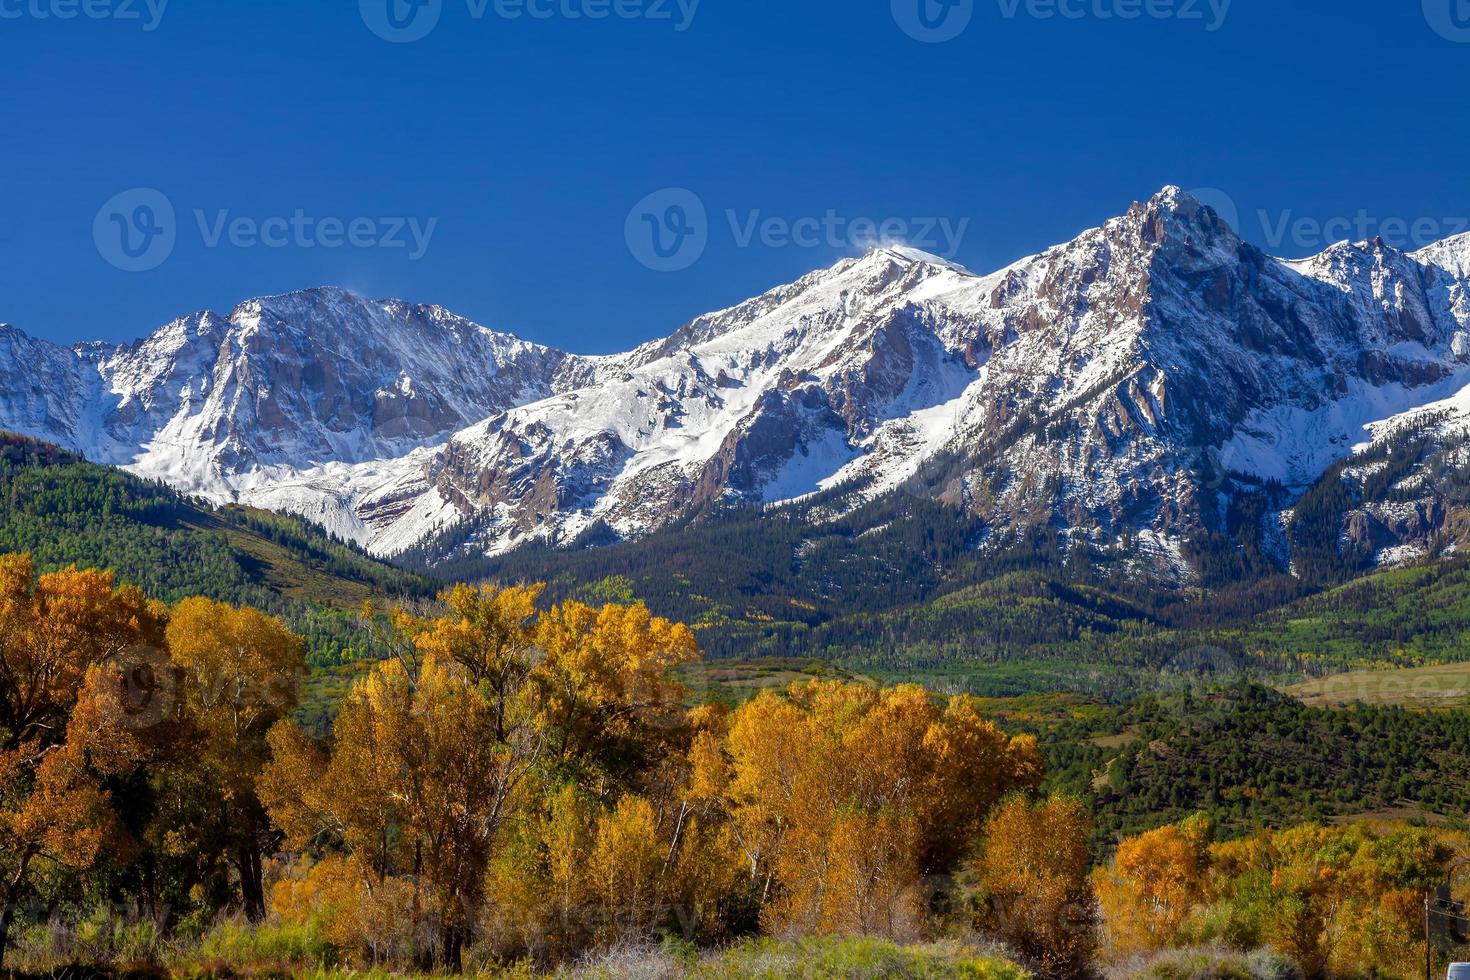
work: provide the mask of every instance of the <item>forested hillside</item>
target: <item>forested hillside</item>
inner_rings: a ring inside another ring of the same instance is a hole
[[[171,602],[190,594],[251,606],[284,618],[306,641],[310,664],[328,668],[372,655],[371,639],[351,626],[361,602],[371,597],[425,597],[437,587],[426,578],[388,566],[294,518],[235,507],[216,509],[185,497],[160,484],[142,480],[114,468],[92,464],[71,453],[22,437],[0,432],[0,552],[28,552],[42,571],[74,566],[113,570],[121,582],[137,585],[152,597]]]
[[[988,696],[1074,690],[1120,699],[1152,689],[1159,669],[1204,659],[1271,678],[1302,678],[1351,669],[1460,661],[1470,654],[1470,560],[1452,555],[1404,568],[1359,574],[1350,570],[1317,584],[1280,574],[1238,577],[1207,592],[1160,592],[1106,566],[1095,566],[1045,534],[1028,549],[984,558],[970,546],[983,529],[936,503],[908,498],[900,508],[887,501],[881,532],[858,533],[874,516],[826,525],[817,533],[796,511],[745,512],[696,521],[645,540],[567,551],[523,550],[489,563],[436,567],[438,572],[502,582],[549,581],[549,595],[646,601],[654,611],[690,622],[709,658],[819,657],[868,674],[913,679]]]
[[[1176,685],[1176,691],[1141,698],[1120,707],[1078,712],[1058,723],[1012,723],[1013,727],[1038,731],[1047,750],[1051,786],[1085,799],[1096,820],[1096,847],[1106,852],[1122,837],[1203,811],[1226,836],[1248,835],[1263,827],[1283,828],[1301,822],[1377,816],[1461,823],[1470,812],[1470,711],[1426,711],[1361,703],[1344,710],[1309,707],[1280,692],[1248,682],[1218,688]]]

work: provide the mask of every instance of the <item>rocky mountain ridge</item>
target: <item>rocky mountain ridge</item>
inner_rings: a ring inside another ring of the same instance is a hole
[[[1274,259],[1243,240],[1212,210],[1172,186],[1079,238],[985,276],[906,247],[879,248],[690,323],[627,354],[583,358],[483,328],[437,307],[364,299],[337,288],[244,302],[226,318],[204,312],[177,320],[135,345],[58,348],[9,329],[0,331],[0,424],[199,494],[304,515],[384,556],[497,554],[532,543],[557,546],[640,536],[726,505],[801,506],[815,523],[891,494],[922,495],[982,520],[977,548],[1000,548],[1045,532],[1093,555],[1119,557],[1175,582],[1195,579],[1200,541],[1254,546],[1290,566],[1292,505],[1309,487],[1412,420],[1467,418],[1454,412],[1470,379],[1470,235],[1407,254],[1379,241],[1338,245],[1304,261]],[[1375,528],[1371,561],[1427,553]],[[1237,516],[1252,497],[1252,527]]]

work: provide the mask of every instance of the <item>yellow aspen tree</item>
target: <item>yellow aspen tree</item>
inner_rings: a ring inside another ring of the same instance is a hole
[[[968,701],[942,703],[916,686],[880,690],[866,685],[822,681],[791,686],[784,697],[767,691],[734,712],[725,741],[726,775],[714,759],[703,761],[704,779],[724,781],[733,833],[745,855],[763,910],[763,923],[773,932],[876,933],[903,936],[916,932],[922,919],[926,877],[951,872],[963,849],[961,841],[1005,793],[1035,787],[1041,768],[1034,740],[1009,738],[980,718]]]
[[[1090,862],[1087,843],[1093,824],[1083,805],[1075,799],[1056,797],[1034,804],[1024,795],[1013,795],[996,808],[985,824],[982,847],[967,869],[980,888],[983,904],[977,924],[1040,965],[1048,975],[1077,976],[1095,951],[1097,922],[1096,903],[1089,877]]]
[[[1095,872],[1094,881],[1104,923],[1104,935],[1114,959],[1157,951],[1179,941],[1182,930],[1192,914],[1206,903],[1211,829],[1207,821],[1199,817],[1180,824],[1165,826],[1121,842],[1110,866]]]
[[[569,600],[539,618],[534,641],[542,659],[531,674],[539,696],[542,728],[553,735],[552,753],[586,782],[606,781],[611,787],[637,788],[638,775],[652,767],[659,757],[674,749],[685,732],[685,689],[671,674],[672,669],[695,662],[700,657],[697,644],[689,628],[651,615],[645,606],[604,605],[600,610]]]
[[[251,608],[241,608],[198,597],[181,600],[170,612],[166,636],[171,661],[176,669],[177,692],[186,720],[198,733],[196,761],[217,799],[224,836],[230,841],[244,909],[251,921],[260,921],[266,912],[263,878],[263,856],[273,844],[271,825],[256,792],[256,780],[268,757],[267,732],[296,706],[298,688],[307,671],[303,642],[282,621]]]
[[[587,879],[602,919],[600,932],[607,941],[642,939],[651,936],[664,911],[661,875],[668,844],[661,836],[653,807],[646,799],[628,793],[620,799],[614,809],[601,815],[597,821],[592,849],[589,857]]]

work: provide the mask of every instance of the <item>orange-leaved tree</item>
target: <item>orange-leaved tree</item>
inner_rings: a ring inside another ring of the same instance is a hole
[[[1110,866],[1095,871],[1094,880],[1104,922],[1104,933],[1110,953],[1115,958],[1151,953],[1177,943],[1192,914],[1208,902],[1209,847],[1214,831],[1208,819],[1198,815],[1178,824],[1166,826],[1122,841]]]
[[[107,844],[121,836],[102,779],[132,764],[135,753],[128,738],[127,716],[119,699],[116,664],[134,649],[161,645],[159,611],[135,588],[117,588],[110,574],[71,569],[38,577],[28,555],[0,556],[0,961],[4,955],[17,904],[24,899],[39,862],[80,870],[92,865]]]
[[[238,877],[243,907],[251,921],[259,921],[266,913],[261,861],[274,842],[270,823],[255,790],[256,779],[269,757],[266,734],[296,706],[299,686],[306,673],[303,641],[278,619],[248,607],[238,608],[203,598],[185,598],[171,609],[166,634],[176,688],[180,722],[194,746],[186,759],[208,798],[203,802],[232,856]]]

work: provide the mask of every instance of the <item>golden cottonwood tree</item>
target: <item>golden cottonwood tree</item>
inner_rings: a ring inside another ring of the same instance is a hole
[[[589,799],[614,806],[621,793],[679,737],[684,689],[665,676],[668,669],[698,655],[689,630],[649,615],[642,606],[593,609],[572,602],[535,616],[538,589],[457,588],[444,594],[441,614],[427,617],[394,612],[390,621],[400,658],[378,666],[344,700],[329,746],[316,745],[290,723],[279,724],[269,736],[274,759],[260,780],[260,794],[295,848],[340,843],[356,860],[362,888],[370,893],[402,878],[414,883],[413,918],[435,925],[440,962],[456,970],[474,928],[504,896],[487,891],[542,806],[539,799],[571,779]],[[591,860],[600,840],[609,880],[646,886],[638,848],[650,849],[646,814],[629,802],[615,824],[592,821],[578,860]],[[534,846],[522,866],[545,869],[549,854]],[[640,904],[654,892],[634,891]]]
[[[0,556],[0,960],[4,954],[17,904],[25,897],[38,861],[81,870],[92,864],[116,829],[101,777],[128,764],[126,718],[118,708],[115,673],[105,668],[134,648],[161,643],[159,613],[136,588],[116,588],[111,574],[69,570],[37,577],[29,556]]]
[[[1056,797],[1034,804],[1024,796],[1014,795],[998,806],[985,825],[983,846],[967,870],[976,880],[984,902],[979,925],[1040,965],[1048,975],[1079,976],[1096,948],[1096,903],[1089,878],[1090,862],[1087,843],[1093,824],[1084,806],[1075,799]]]
[[[260,781],[261,795],[293,847],[304,848],[324,832],[341,839],[358,860],[364,892],[370,895],[394,876],[407,876],[415,884],[413,918],[436,923],[442,963],[456,970],[483,896],[486,869],[502,827],[514,809],[516,791],[537,756],[541,736],[523,723],[524,712],[512,704],[501,718],[468,679],[462,667],[428,656],[414,678],[398,661],[382,664],[348,694],[335,725],[332,751],[324,754],[288,722],[276,727],[270,738],[274,759]]]
[[[542,659],[532,674],[538,701],[538,725],[554,737],[553,755],[572,770],[572,775],[601,795],[637,784],[639,775],[654,767],[660,758],[675,750],[685,728],[684,698],[688,692],[669,672],[699,659],[698,645],[688,627],[652,616],[644,605],[622,606],[610,604],[598,610],[570,600],[539,618],[534,641]]]
[[[708,762],[724,767],[719,750],[721,709],[701,708],[687,714],[680,738],[672,728],[660,734],[684,745],[684,751],[666,756],[641,776],[642,792],[627,792],[611,801],[602,800],[590,788],[606,784],[606,779],[548,784],[518,823],[516,839],[492,865],[489,892],[499,900],[492,902],[486,918],[487,934],[500,955],[510,958],[530,955],[539,962],[558,962],[594,944],[647,939],[662,931],[678,931],[690,940],[712,941],[729,931],[753,927],[746,867],[723,806],[721,777],[707,778]],[[543,768],[546,776],[560,781],[579,769],[554,763]]]
[[[268,757],[267,732],[296,706],[298,688],[306,672],[303,641],[278,619],[251,608],[238,608],[203,598],[185,598],[170,611],[166,635],[180,710],[180,721],[195,739],[189,760],[212,798],[205,804],[216,811],[220,835],[232,849],[245,912],[252,921],[259,921],[266,913],[261,860],[272,843],[272,831],[265,811],[256,794],[255,782]]]
[[[1177,942],[1190,915],[1207,902],[1209,847],[1213,831],[1208,821],[1198,816],[1180,824],[1165,826],[1121,842],[1110,866],[1095,872],[1095,885],[1104,920],[1106,941],[1115,959],[1157,951]]]
[[[880,690],[857,684],[815,682],[791,687],[785,698],[767,691],[735,712],[725,744],[728,772],[722,776],[707,758],[702,781],[723,784],[733,828],[761,897],[763,923],[774,932],[907,934],[913,932],[923,913],[925,876],[947,873],[976,836],[989,809],[1008,792],[1035,788],[1041,777],[1041,761],[1033,738],[1010,738],[980,718],[971,699],[960,697],[941,705],[920,688],[909,686]]]

